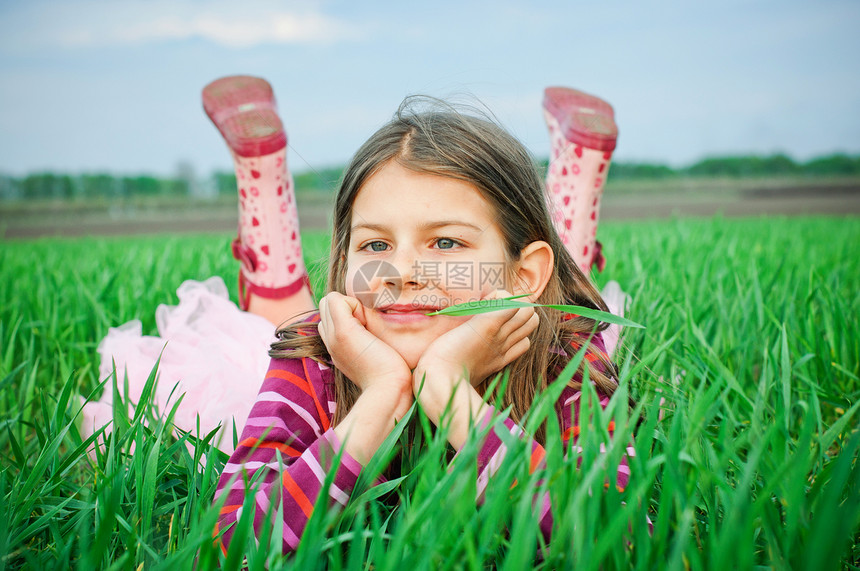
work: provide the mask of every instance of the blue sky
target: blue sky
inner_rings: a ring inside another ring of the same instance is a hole
[[[472,94],[539,157],[549,153],[540,104],[545,85],[568,85],[602,96],[615,106],[620,133],[616,159],[658,161],[678,166],[715,154],[786,152],[799,159],[837,151],[860,153],[860,1],[759,1],[685,2],[678,0],[598,2],[440,1],[419,3],[168,0],[0,0],[0,173],[19,175],[40,170],[172,174],[180,161],[190,162],[199,174],[230,168],[229,155],[201,108],[200,89],[213,78],[242,72],[265,77],[273,84],[290,139],[292,168],[302,170],[344,163],[371,132],[388,119],[404,96],[420,92],[443,97]]]

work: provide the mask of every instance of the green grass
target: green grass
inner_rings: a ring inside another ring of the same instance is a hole
[[[417,444],[399,456],[409,475],[387,487],[371,487],[367,477],[342,513],[317,508],[293,562],[298,568],[373,569],[546,568],[857,568],[860,563],[860,485],[858,411],[860,380],[860,222],[856,219],[717,219],[603,224],[600,235],[610,264],[597,281],[618,280],[635,299],[628,315],[647,329],[628,330],[618,361],[622,372],[620,396],[630,393],[638,400],[631,417],[619,398],[605,412],[586,403],[580,452],[566,454],[556,442],[557,426],[548,423],[547,469],[529,477],[520,442],[516,441],[479,507],[474,500],[474,446],[468,446],[450,463],[442,431],[432,431],[420,411],[413,410],[405,433]],[[209,435],[175,437],[168,419],[156,420],[144,402],[129,419],[118,405],[108,445],[91,458],[75,427],[76,394],[90,395],[99,385],[96,345],[110,327],[139,317],[146,333],[155,333],[154,310],[159,303],[174,303],[180,281],[220,275],[232,284],[237,267],[228,254],[228,235],[3,243],[0,256],[0,568],[64,568],[208,568],[220,559],[223,567],[276,568],[282,561],[267,539],[236,541],[226,559],[212,546],[214,485],[226,457],[212,450]],[[539,491],[549,491],[555,507],[556,527],[548,545],[542,545],[530,503]],[[636,457],[630,459],[633,476],[624,493],[603,486],[635,428]],[[326,237],[308,233],[304,241],[318,291],[323,278]],[[534,405],[527,427],[549,417],[549,393]],[[603,428],[612,416],[618,428],[611,443]],[[382,467],[383,453],[367,475]]]

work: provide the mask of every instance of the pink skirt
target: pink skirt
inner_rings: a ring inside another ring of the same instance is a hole
[[[217,446],[229,454],[233,449],[233,430],[240,434],[269,365],[268,348],[274,337],[275,327],[266,319],[241,310],[229,299],[227,289],[221,277],[212,277],[204,282],[186,281],[177,290],[180,303],[176,306],[160,305],[155,312],[159,336],[143,336],[141,321],[134,320],[110,330],[97,348],[101,359],[99,374],[101,380],[109,378],[115,363],[120,394],[134,406],[139,401],[144,385],[158,362],[158,377],[153,401],[160,415],[165,417],[183,395],[174,418],[175,426],[196,436],[198,417],[201,437],[221,425],[221,429],[215,440]],[[113,391],[109,382],[100,400],[84,404],[82,432],[86,437],[112,420]],[[124,394],[124,378],[127,374],[129,394]]]

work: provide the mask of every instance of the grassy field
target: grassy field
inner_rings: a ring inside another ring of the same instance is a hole
[[[619,398],[605,413],[586,399],[579,450],[564,450],[553,437],[552,390],[534,405],[527,428],[548,419],[547,468],[530,477],[523,450],[516,441],[479,507],[475,505],[474,446],[468,446],[450,464],[442,431],[430,431],[420,410],[413,410],[405,431],[417,443],[400,457],[409,474],[383,487],[368,485],[380,464],[370,466],[347,509],[337,513],[318,506],[293,561],[298,568],[366,569],[555,568],[717,569],[752,568],[856,569],[860,564],[860,412],[860,219],[786,218],[729,220],[711,219],[602,224],[600,236],[610,263],[596,281],[618,280],[634,299],[628,315],[647,329],[627,331],[617,360],[621,371],[620,397],[631,393],[638,403],[630,415]],[[232,284],[237,267],[227,254],[230,234],[201,236],[54,240],[3,243],[0,257],[0,568],[171,569],[222,567],[277,568],[282,561],[267,539],[234,541],[226,558],[213,546],[212,532],[217,512],[211,506],[216,480],[226,458],[209,446],[210,435],[175,437],[169,419],[154,420],[144,398],[131,419],[117,406],[112,436],[103,451],[90,458],[76,428],[77,394],[88,396],[99,386],[96,346],[110,327],[139,317],[146,333],[155,333],[154,310],[159,303],[174,303],[180,281],[220,275]],[[554,504],[555,528],[548,544],[541,538],[531,506],[534,496],[548,491]],[[626,445],[635,438],[631,483],[623,492],[603,487]],[[323,278],[326,237],[306,233],[306,253],[318,291]],[[612,416],[618,428],[611,442],[603,428]]]

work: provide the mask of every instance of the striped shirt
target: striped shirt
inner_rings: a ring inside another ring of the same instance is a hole
[[[295,550],[320,495],[326,476],[338,456],[340,461],[328,492],[331,502],[345,505],[363,467],[343,450],[331,426],[335,408],[333,372],[327,366],[309,358],[297,359],[273,359],[238,444],[220,478],[215,501],[227,494],[215,534],[223,533],[221,547],[225,552],[233,533],[232,527],[241,516],[247,487],[254,490],[254,532],[258,538],[267,513],[277,514],[277,505],[271,507],[273,502],[281,501],[283,517],[283,549],[287,552]],[[479,500],[506,453],[506,447],[497,433],[491,430],[486,436],[479,452],[477,490]],[[580,391],[566,386],[560,397],[559,418],[564,442],[575,441],[579,433],[579,407]],[[503,424],[512,435],[531,441],[530,471],[534,472],[543,465],[545,450],[508,417]],[[553,526],[548,494],[540,503],[540,528],[547,539]],[[623,490],[630,476],[626,459],[622,459],[615,484]],[[590,345],[597,351],[604,351],[602,339],[597,334]],[[490,408],[484,426],[494,423],[497,412]],[[600,405],[605,408],[610,400],[601,394]]]

